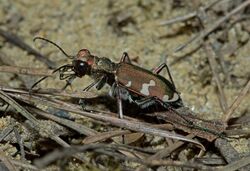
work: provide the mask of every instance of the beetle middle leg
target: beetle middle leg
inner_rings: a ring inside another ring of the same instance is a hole
[[[97,90],[100,90],[102,87],[103,89],[103,87],[107,81],[107,78],[104,76],[102,77],[99,79],[98,79],[83,89],[83,91],[88,91],[93,87],[95,86]]]
[[[100,90],[102,87],[103,89],[103,87],[107,81],[107,78],[105,76],[101,77],[102,78],[96,80],[82,90],[85,91],[85,92],[90,90],[91,88],[95,86],[97,90]],[[79,103],[83,110],[84,109],[85,109],[86,104],[84,100],[82,98],[81,100],[80,98]]]
[[[124,97],[125,99],[127,94],[128,96],[128,90],[120,86],[117,80],[115,80],[115,82],[111,87],[109,94],[111,97],[115,97],[117,101],[118,114],[120,119],[121,119],[125,118],[123,117],[123,113],[122,100],[125,100]],[[125,144],[125,138],[123,134],[122,137],[122,143]]]

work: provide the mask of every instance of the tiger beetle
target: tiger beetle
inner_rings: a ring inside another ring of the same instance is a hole
[[[136,65],[132,64],[128,54],[124,52],[121,58],[119,63],[114,63],[108,58],[104,57],[100,57],[92,55],[88,49],[81,49],[75,56],[71,56],[65,53],[65,51],[55,43],[47,39],[41,37],[37,37],[33,40],[40,39],[46,41],[52,44],[61,50],[63,54],[72,60],[71,64],[64,65],[56,69],[52,73],[59,72],[60,76],[60,80],[66,80],[67,83],[64,87],[64,89],[71,84],[74,79],[78,77],[82,77],[88,75],[94,79],[95,81],[82,90],[85,91],[89,91],[93,86],[99,91],[107,82],[111,87],[109,94],[117,99],[119,113],[119,117],[123,119],[122,104],[122,100],[128,101],[137,105],[140,109],[144,109],[154,105],[158,105],[162,106],[166,110],[175,110],[172,108],[175,108],[183,106],[182,100],[176,88],[168,67],[166,63],[163,63],[157,67],[151,70],[147,70]],[[158,74],[166,67],[169,77],[170,81]],[[31,89],[35,87],[38,83],[48,77],[45,76],[35,83],[31,88]]]

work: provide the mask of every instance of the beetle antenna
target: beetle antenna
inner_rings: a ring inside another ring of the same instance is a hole
[[[58,48],[65,56],[71,59],[72,59],[76,56],[70,55],[69,55],[58,45],[52,41],[42,37],[38,37],[38,36],[33,39],[34,43],[37,39],[43,40],[52,44]]]
[[[42,81],[49,77],[50,76],[45,76],[43,77],[36,82],[31,86],[30,91],[37,85]],[[71,67],[71,65],[67,64],[65,65],[64,65],[60,67],[56,68],[58,69],[53,70],[52,74],[56,73],[57,72],[61,69],[67,67]]]
[[[36,82],[31,86],[30,91],[30,93],[32,89],[38,84],[42,81],[46,79],[48,76],[45,76],[43,77]]]

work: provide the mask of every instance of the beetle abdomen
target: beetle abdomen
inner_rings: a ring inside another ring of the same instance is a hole
[[[173,86],[168,80],[161,76],[153,73],[147,70],[134,65],[125,63],[121,63],[117,69],[116,74],[119,84],[126,87],[129,90],[135,93],[145,97],[150,96],[154,96],[165,102],[174,102],[179,100],[180,99],[179,95],[175,90]]]

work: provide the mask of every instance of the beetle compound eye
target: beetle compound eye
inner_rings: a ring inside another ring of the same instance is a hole
[[[85,75],[90,71],[90,67],[87,62],[79,60],[75,60],[74,62],[73,60],[74,71],[78,77],[81,77]]]

